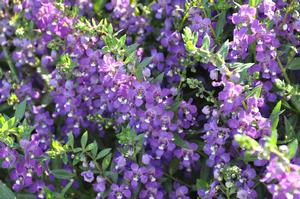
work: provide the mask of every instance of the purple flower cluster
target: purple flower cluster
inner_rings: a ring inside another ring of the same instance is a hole
[[[274,198],[300,198],[299,186],[298,141],[299,90],[296,77],[290,70],[299,70],[300,3],[294,0],[289,3],[279,0],[250,1],[249,4],[239,5],[235,2],[230,2],[225,6],[220,2],[169,0],[132,1],[128,0],[95,1],[87,0],[16,0],[12,3],[5,0],[0,3],[0,119],[0,150],[1,168],[7,171],[1,177],[9,189],[22,194],[28,192],[39,198],[51,197],[80,198],[83,190],[88,189],[86,197],[101,199],[146,198],[200,198],[257,198],[268,193],[259,187],[263,182]],[[266,148],[261,154],[249,151],[248,145]],[[277,145],[287,144],[288,153],[277,152]],[[284,89],[274,86],[276,81],[283,78]],[[280,95],[280,88],[293,97],[286,98]],[[238,141],[237,136],[246,137],[242,146]],[[273,106],[278,99],[283,101]]]
[[[288,198],[293,197],[295,198],[300,197],[299,187],[300,169],[299,165],[291,164],[277,158],[273,158],[269,163],[267,167],[265,176],[262,180],[262,182],[268,183],[268,187],[269,191],[273,193],[273,198]],[[275,181],[277,183],[271,183]]]

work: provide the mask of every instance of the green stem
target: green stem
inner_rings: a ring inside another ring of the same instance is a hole
[[[229,199],[230,199],[230,196],[229,189],[226,189],[226,198]]]
[[[184,16],[181,21],[179,28],[179,30],[182,30],[185,22],[189,15],[188,10],[189,12],[190,7],[186,12]]]
[[[112,181],[108,178],[105,176],[104,175],[102,169],[98,163],[93,157],[90,153],[86,153],[92,160],[100,174],[101,175],[105,178],[105,180],[109,182],[111,185],[112,183]]]
[[[292,83],[291,82],[288,77],[286,71],[286,70],[282,64],[279,58],[277,56],[276,59],[279,65],[281,71],[284,77],[288,84]]]
[[[16,82],[17,82],[21,81],[19,80],[15,66],[14,66],[12,61],[9,55],[7,48],[4,46],[2,46],[3,51],[5,59],[6,59],[7,63],[8,64],[11,71]]]
[[[289,4],[289,7],[288,5],[287,10],[285,14],[284,18],[281,24],[280,23],[280,28],[283,28],[284,24],[285,25],[288,15],[291,11],[293,11],[294,4],[294,0]]]

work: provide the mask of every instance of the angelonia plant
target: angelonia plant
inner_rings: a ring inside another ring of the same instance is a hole
[[[295,0],[92,0],[0,0],[0,199],[107,199],[236,199],[272,198],[277,199],[300,199],[300,150],[298,144],[300,137],[300,2]]]

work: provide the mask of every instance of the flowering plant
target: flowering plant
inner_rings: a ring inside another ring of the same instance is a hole
[[[0,166],[0,198],[47,198],[52,199],[75,198],[119,199],[126,198],[156,199],[221,198],[274,198],[283,199],[300,198],[300,158],[298,144],[300,137],[299,119],[300,113],[300,90],[299,86],[300,68],[300,3],[296,0],[251,0],[247,1],[205,0],[36,0],[1,0],[0,5]]]

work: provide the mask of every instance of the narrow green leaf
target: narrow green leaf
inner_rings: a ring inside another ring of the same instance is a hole
[[[133,44],[128,46],[126,50],[127,55],[131,54],[132,53],[135,51],[137,50],[135,49],[137,49],[139,45],[136,43]]]
[[[254,139],[246,135],[242,135],[238,134],[234,136],[235,142],[236,140],[238,144],[243,148],[249,150],[256,150],[261,148],[261,147],[258,142]]]
[[[290,100],[293,106],[298,113],[300,113],[300,100],[299,96],[295,95],[292,95],[291,100]]]
[[[252,162],[256,160],[257,158],[257,156],[252,153],[248,151],[246,151],[243,157],[239,158],[245,162]]]
[[[227,39],[225,42],[221,47],[217,53],[221,55],[222,59],[225,60],[228,54],[229,48],[229,42]]]
[[[113,33],[113,28],[112,24],[109,24],[108,29],[109,36],[110,35],[114,34]]]
[[[234,68],[233,72],[240,72],[238,73],[245,71],[254,65],[254,63],[241,63],[237,62],[235,63],[231,63],[227,65],[231,68]]]
[[[73,151],[74,153],[78,153],[78,152],[82,151],[82,148],[78,147],[76,148],[74,148]]]
[[[274,145],[278,144],[277,143],[277,136],[278,138],[277,127],[279,122],[279,118],[281,106],[282,102],[280,101],[279,101],[274,108],[270,116],[271,121],[272,123],[272,127],[271,129],[272,131],[270,143]]]
[[[262,0],[249,0],[249,5],[253,7],[256,7],[260,4]]]
[[[204,39],[203,37],[201,49],[206,50],[208,51],[210,47],[210,38],[208,34],[205,34]]]
[[[67,144],[72,148],[74,148],[74,137],[72,132],[69,132],[68,135],[68,140]]]
[[[291,143],[288,144],[288,149],[289,149],[288,153],[287,158],[291,159],[296,155],[298,147],[298,139],[294,139]]]
[[[93,7],[96,14],[101,13],[105,4],[106,0],[96,0],[95,2],[94,0]]]
[[[104,172],[104,176],[109,177],[112,181],[116,183],[118,180],[118,172],[106,171]]]
[[[88,145],[86,148],[87,151],[93,150],[96,146],[97,148],[97,143],[94,142],[89,144]]]
[[[97,143],[95,139],[93,143],[94,143],[94,146],[91,150],[93,157],[96,157],[97,155],[98,148],[98,144]]]
[[[107,155],[111,150],[111,148],[107,148],[102,150],[98,153],[98,154],[96,158],[96,160],[100,159]]]
[[[285,140],[288,141],[295,138],[296,135],[293,127],[291,123],[287,117],[284,117],[285,131]]]
[[[180,162],[180,160],[176,158],[174,158],[171,162],[169,166],[169,171],[170,175],[173,175],[176,171],[178,168],[178,166]]]
[[[66,170],[62,169],[55,169],[57,170],[52,170],[51,172],[56,178],[61,179],[70,179],[74,177],[75,175],[72,173]]]
[[[164,72],[163,72],[159,74],[156,78],[151,81],[151,83],[161,83],[164,77]]]
[[[15,125],[16,120],[15,117],[10,118],[7,122],[6,120],[8,127],[8,129],[12,129]]]
[[[141,63],[137,64],[135,71],[135,74],[138,80],[141,81],[143,80],[143,73],[142,73],[145,67],[149,65],[151,63],[152,59],[152,57],[148,57],[144,59]]]
[[[222,32],[223,34],[225,23],[226,25],[226,10],[223,10],[219,16],[218,19],[216,27],[216,34],[218,38],[221,34]]]
[[[300,57],[298,57],[294,58],[288,65],[287,68],[290,70],[300,70]]]
[[[17,193],[16,196],[17,199],[36,199],[36,195],[29,193]]]
[[[0,181],[0,198],[3,199],[16,199],[16,197],[12,191],[5,185],[7,184],[4,184],[4,183]]]
[[[112,155],[111,153],[105,157],[102,162],[102,170],[105,171],[109,166],[111,161]]]
[[[124,35],[120,38],[119,42],[120,40],[120,47],[123,47],[125,45],[126,39],[126,35]]]
[[[249,99],[247,98],[255,96],[257,97],[260,97],[262,89],[262,85],[259,85],[255,87],[249,92],[248,92],[245,98],[245,99]]]
[[[88,132],[87,131],[85,132],[84,133],[81,138],[81,147],[84,149],[86,146],[88,138]]]
[[[174,143],[178,146],[182,148],[189,149],[188,144],[187,146],[186,142],[177,134],[172,135],[174,136]]]
[[[66,193],[71,187],[74,181],[72,180],[70,180],[66,186],[65,186],[61,192],[61,196],[64,197]]]
[[[177,111],[180,104],[182,100],[180,95],[177,95],[177,96],[174,101],[170,108],[170,110],[174,111],[173,112]]]
[[[23,101],[19,104],[16,106],[16,110],[14,115],[17,121],[20,121],[24,116],[26,108],[26,100]]]

